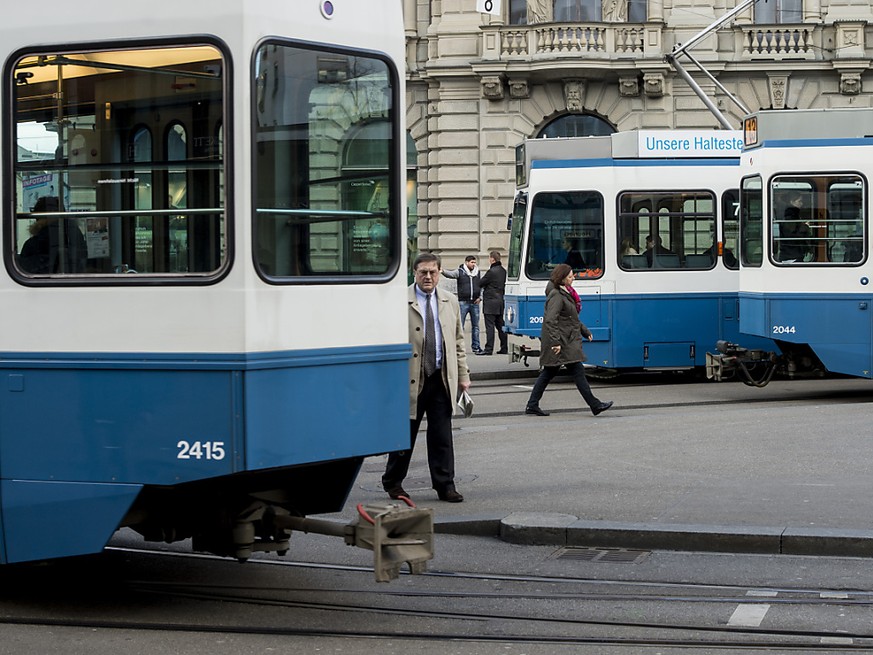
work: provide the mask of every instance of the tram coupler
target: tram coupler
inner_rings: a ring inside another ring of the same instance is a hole
[[[525,367],[531,367],[528,361],[528,357],[540,357],[540,350],[532,348],[522,344],[514,343],[509,343],[509,355],[510,363],[522,362]]]
[[[716,346],[718,354],[706,352],[706,377],[711,380],[722,381],[733,379],[739,375],[743,383],[749,386],[764,387],[771,380],[776,369],[778,356],[773,352],[758,350],[749,350],[729,341],[717,341]]]
[[[288,516],[282,517],[282,525],[294,530],[310,533],[343,536],[347,544],[374,551],[374,574],[377,582],[387,582],[398,577],[403,563],[407,564],[412,575],[426,572],[427,561],[433,558],[433,510],[402,506],[394,504],[376,505],[358,505],[358,516],[356,520],[346,525],[322,519]]]

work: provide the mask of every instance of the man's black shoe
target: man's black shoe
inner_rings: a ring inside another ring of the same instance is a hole
[[[460,493],[453,489],[444,492],[438,493],[439,499],[446,502],[454,503],[458,503],[463,502],[464,498]]]
[[[604,402],[592,410],[593,415],[596,416],[613,406],[613,401],[607,401],[609,402]]]
[[[489,357],[493,353],[483,350],[480,351],[475,354],[480,355],[488,355]]]
[[[508,351],[506,350],[499,350],[497,353],[498,355],[503,354],[508,354]]]
[[[538,406],[528,406],[525,410],[525,414],[531,415],[542,416],[549,416],[550,413],[542,409]]]
[[[391,499],[398,500],[402,498],[410,499],[409,494],[399,485],[387,490],[386,491]]]

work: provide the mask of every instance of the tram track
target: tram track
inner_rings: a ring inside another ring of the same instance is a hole
[[[334,577],[321,586],[276,584],[274,576],[270,584],[234,584],[134,578],[112,582],[134,607],[148,598],[156,599],[160,606],[180,608],[192,617],[168,619],[89,616],[77,607],[59,615],[16,611],[7,607],[0,615],[0,624],[94,630],[119,630],[176,633],[222,633],[248,636],[366,638],[455,643],[495,643],[520,645],[707,648],[712,651],[741,649],[745,652],[806,651],[849,652],[873,648],[873,630],[849,631],[829,627],[737,626],[696,618],[701,612],[684,608],[702,605],[715,608],[708,616],[725,615],[719,606],[761,603],[760,593],[783,595],[766,597],[767,604],[798,605],[807,608],[837,608],[841,611],[866,610],[873,602],[873,591],[667,582],[437,571],[414,577],[414,588],[358,583],[357,576],[370,576],[369,568],[255,559],[248,566],[258,569],[264,566],[308,570],[319,579],[336,574],[346,575],[338,586]],[[140,558],[154,568],[162,568],[169,557],[221,561],[213,557],[124,548],[117,550],[129,558]],[[662,616],[665,603],[674,607],[666,616],[689,616],[688,620],[654,620],[646,616]],[[460,585],[513,585],[515,589],[456,589]],[[199,619],[214,614],[213,607],[221,607],[222,621]]]
[[[611,398],[623,395],[628,397],[616,403],[616,408],[625,411],[641,411],[698,407],[725,407],[741,405],[776,406],[789,404],[869,403],[873,400],[872,389],[867,381],[853,381],[850,388],[825,389],[816,384],[814,389],[792,389],[790,382],[776,393],[729,383],[703,383],[684,380],[657,381],[648,378],[643,380],[613,381],[590,381],[595,394],[609,394]],[[529,396],[534,380],[507,380],[480,382],[470,390],[475,400],[480,400],[475,409],[474,418],[502,418],[522,414],[525,400]],[[549,387],[548,393],[553,395],[557,392],[576,392],[573,383],[568,379],[557,378]],[[564,407],[550,407],[550,413],[556,415],[576,413],[580,411],[579,405]],[[644,401],[637,392],[644,389],[654,389],[661,392],[656,400]],[[693,394],[687,390],[695,384],[704,386],[706,394]],[[505,410],[496,406],[508,404],[507,398],[512,398],[512,410]],[[724,389],[723,395],[717,395],[716,389]]]

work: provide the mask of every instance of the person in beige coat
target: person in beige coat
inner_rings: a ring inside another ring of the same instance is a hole
[[[389,454],[386,470],[382,478],[383,487],[392,499],[410,498],[401,485],[407,474],[418,431],[423,417],[427,416],[427,452],[432,484],[440,499],[449,502],[463,502],[463,497],[455,488],[452,430],[452,416],[458,395],[470,387],[470,377],[466,359],[464,338],[457,299],[453,294],[437,289],[441,270],[439,257],[431,253],[422,253],[416,259],[413,266],[415,281],[409,288],[409,340],[413,350],[409,368],[411,440],[410,449]],[[428,323],[428,315],[433,316],[432,335]]]

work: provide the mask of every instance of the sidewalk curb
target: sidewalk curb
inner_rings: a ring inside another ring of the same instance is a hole
[[[519,379],[536,378],[540,372],[538,368],[531,367],[525,368],[509,370],[499,370],[471,371],[471,380],[474,381],[512,379]]]
[[[661,524],[582,520],[572,515],[541,513],[516,513],[506,516],[486,515],[446,518],[435,521],[435,532],[445,534],[498,537],[506,542],[523,545],[547,545],[569,547],[590,547],[637,548],[650,550],[725,552],[733,553],[855,557],[873,557],[873,532],[847,529],[704,525],[700,524]]]

